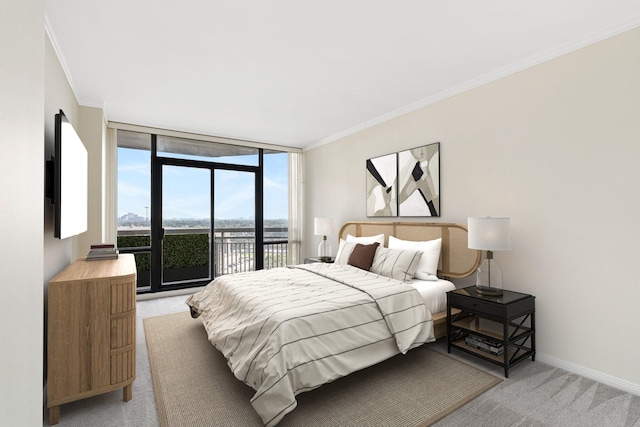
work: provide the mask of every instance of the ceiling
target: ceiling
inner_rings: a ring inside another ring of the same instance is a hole
[[[640,25],[640,0],[541,0],[537,1],[487,0],[434,1],[430,0],[184,0],[180,1],[154,0],[46,0],[47,30],[80,105],[104,108],[107,119],[111,121],[298,147],[309,148],[509,74]]]

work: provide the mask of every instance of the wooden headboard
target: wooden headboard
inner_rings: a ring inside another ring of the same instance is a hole
[[[451,278],[461,278],[469,276],[477,270],[481,260],[481,252],[468,248],[467,228],[463,225],[451,223],[392,222],[385,222],[355,221],[343,224],[339,233],[339,239],[346,239],[347,234],[358,237],[385,234],[385,246],[388,246],[388,236],[393,236],[401,240],[422,241],[442,238],[442,246],[438,272],[438,277]]]

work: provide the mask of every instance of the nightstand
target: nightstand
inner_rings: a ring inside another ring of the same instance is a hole
[[[322,259],[319,257],[306,257],[304,261],[305,264],[310,263],[323,262],[328,263],[332,263],[335,261],[335,257],[331,257],[330,259],[326,260]]]
[[[455,348],[503,367],[506,379],[510,367],[530,357],[535,361],[535,297],[528,294],[504,290],[501,297],[489,297],[477,293],[475,286],[447,292],[447,348],[449,353]]]

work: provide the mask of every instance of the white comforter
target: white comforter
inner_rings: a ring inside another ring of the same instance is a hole
[[[346,265],[317,263],[275,269],[221,276],[187,300],[193,311],[200,313],[211,343],[224,354],[234,375],[257,391],[250,402],[267,426],[274,426],[297,405],[295,396],[387,358],[389,353],[378,359],[365,353],[375,353],[380,344],[394,343],[392,353],[405,353],[410,349],[434,340],[431,316],[417,291],[407,284]]]

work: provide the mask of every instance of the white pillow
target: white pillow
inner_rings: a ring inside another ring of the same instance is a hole
[[[384,234],[382,234],[371,236],[367,236],[357,237],[347,234],[346,242],[354,242],[362,244],[370,244],[375,242],[379,242],[380,247],[383,247],[385,238]]]
[[[417,250],[422,252],[422,256],[414,275],[417,279],[426,280],[437,280],[437,273],[442,242],[442,238],[426,241],[408,241],[389,236],[389,248],[398,249],[402,249]]]
[[[382,247],[378,247],[376,252],[374,258],[370,271],[380,275],[407,282],[411,282],[422,255],[422,252],[414,250],[392,249]]]
[[[359,242],[352,241],[348,242],[343,239],[340,239],[339,247],[333,264],[347,265],[350,256],[353,250],[358,243]]]

